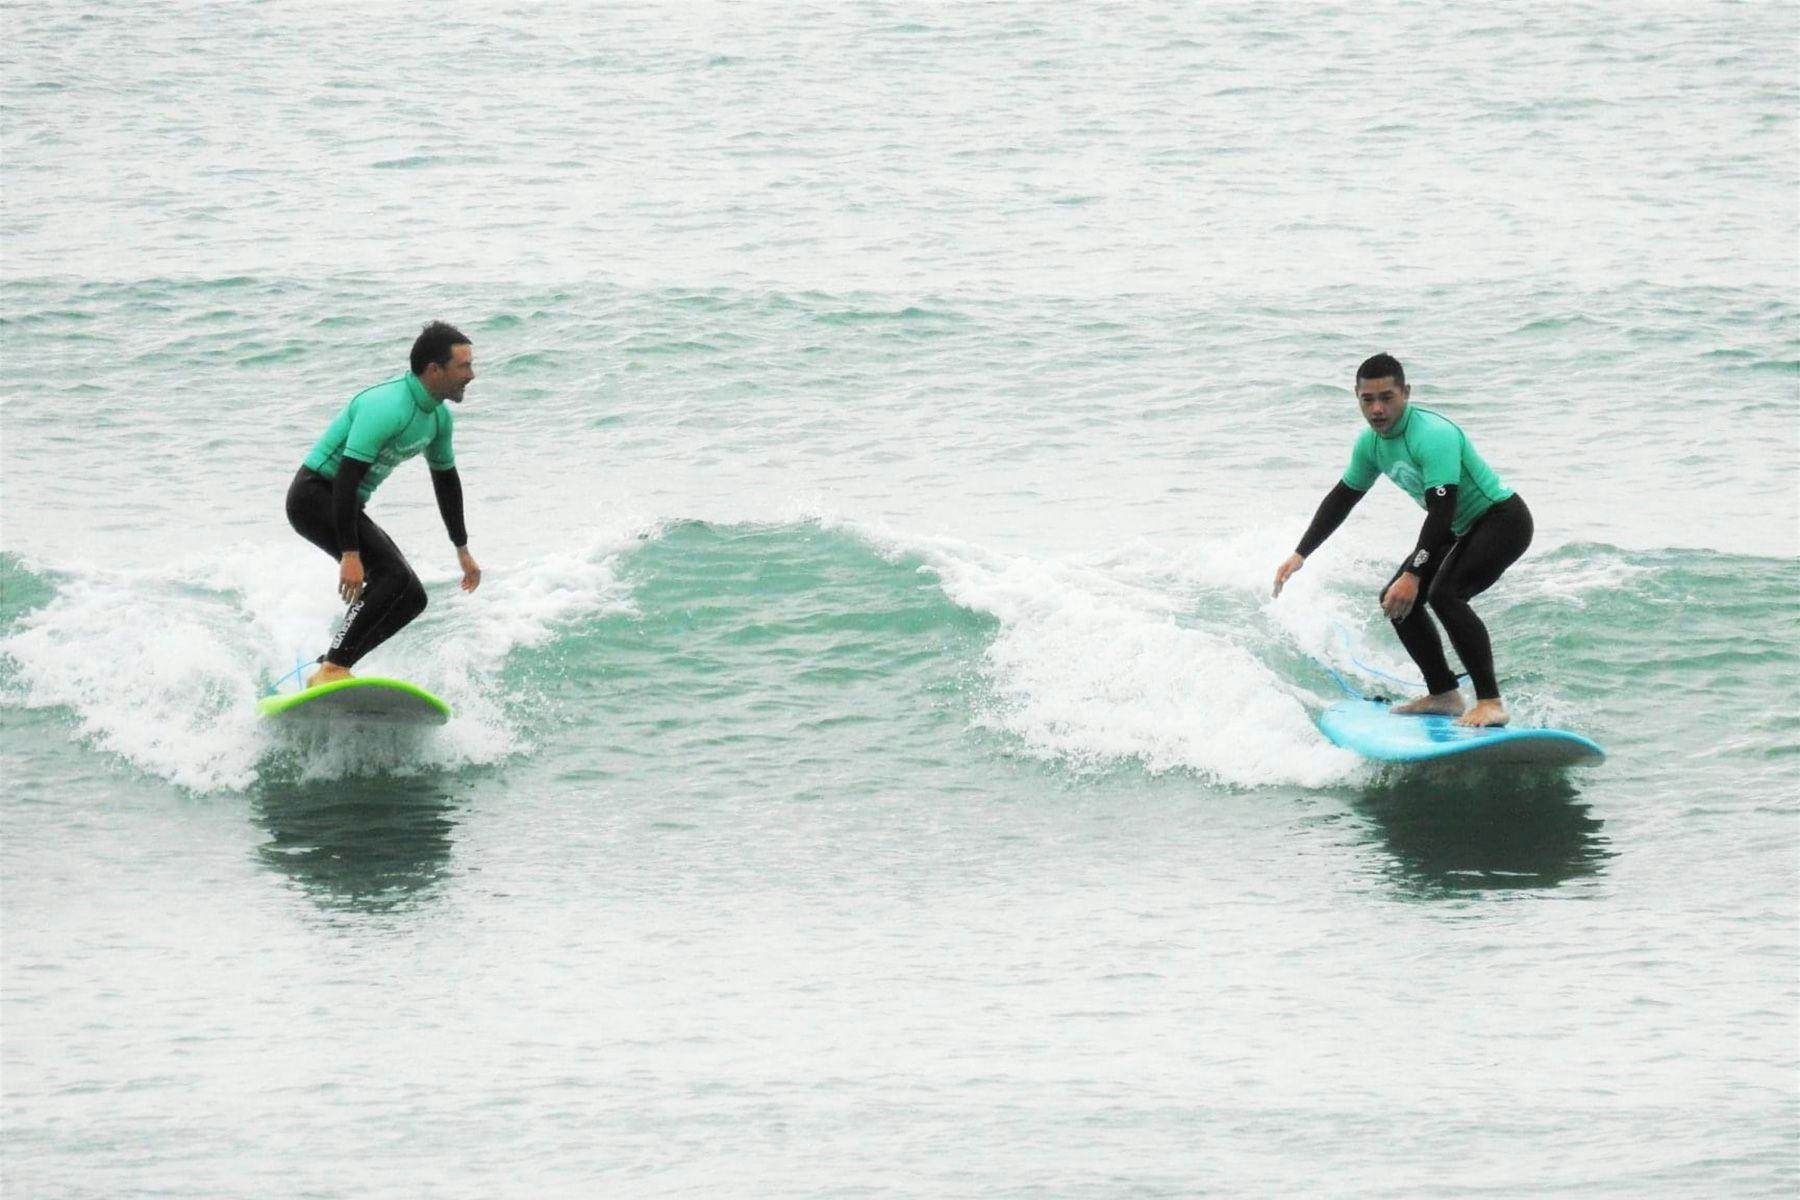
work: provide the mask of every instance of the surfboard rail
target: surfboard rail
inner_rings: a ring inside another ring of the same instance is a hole
[[[447,703],[427,690],[411,682],[387,677],[358,676],[333,681],[296,691],[265,696],[258,701],[259,712],[266,718],[288,716],[403,724],[444,724],[450,719],[451,709]]]
[[[1484,763],[1557,767],[1597,764],[1605,759],[1605,751],[1595,742],[1580,734],[1554,728],[1509,726],[1484,728],[1462,727],[1446,716],[1393,714],[1387,701],[1352,699],[1333,704],[1319,715],[1318,725],[1329,741],[1375,762],[1412,763],[1461,758]]]

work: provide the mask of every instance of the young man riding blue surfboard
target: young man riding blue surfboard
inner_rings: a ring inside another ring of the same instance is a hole
[[[1465,726],[1502,726],[1509,720],[1496,681],[1489,634],[1468,600],[1488,589],[1529,548],[1534,521],[1522,498],[1503,485],[1458,426],[1432,410],[1412,405],[1403,365],[1385,352],[1366,359],[1357,370],[1354,389],[1367,427],[1357,438],[1347,470],[1320,504],[1296,550],[1275,572],[1274,595],[1336,529],[1379,477],[1385,474],[1427,511],[1414,548],[1380,594],[1380,606],[1425,680],[1428,694],[1393,707],[1394,714],[1445,714]],[[1427,608],[1437,614],[1476,688],[1476,703],[1467,709]]]
[[[304,680],[306,688],[351,677],[351,666],[418,616],[428,603],[423,585],[391,538],[364,511],[364,505],[396,465],[422,453],[427,460],[438,508],[462,570],[461,590],[472,593],[481,582],[481,571],[467,546],[461,486],[452,447],[453,419],[445,401],[460,404],[475,373],[470,340],[451,325],[435,321],[425,326],[412,346],[408,373],[358,393],[336,416],[308,454],[287,492],[286,513],[295,531],[339,561],[338,591],[349,610],[316,670]]]

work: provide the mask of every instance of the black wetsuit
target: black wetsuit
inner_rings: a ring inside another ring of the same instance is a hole
[[[1439,558],[1415,569],[1410,558],[1389,579],[1389,586],[1409,569],[1419,576],[1418,600],[1403,620],[1392,622],[1401,642],[1422,673],[1429,693],[1437,694],[1456,689],[1458,678],[1447,662],[1437,630],[1425,611],[1427,604],[1437,616],[1471,678],[1478,699],[1499,699],[1489,632],[1468,601],[1491,587],[1530,545],[1534,532],[1533,518],[1523,499],[1516,494],[1494,505]]]
[[[1529,508],[1516,493],[1494,504],[1459,537],[1450,534],[1450,520],[1456,504],[1457,486],[1447,485],[1427,496],[1427,515],[1416,547],[1384,586],[1377,602],[1401,574],[1410,571],[1419,577],[1418,598],[1405,619],[1392,622],[1404,647],[1422,672],[1428,691],[1435,695],[1456,689],[1457,677],[1447,663],[1437,630],[1427,615],[1427,607],[1438,614],[1481,699],[1499,699],[1490,638],[1468,601],[1488,588],[1527,550],[1535,530]],[[1324,499],[1295,552],[1306,558],[1339,526],[1364,493],[1340,482]]]
[[[424,587],[392,539],[363,511],[356,491],[368,464],[347,458],[333,481],[304,466],[299,469],[286,495],[286,512],[293,529],[338,561],[345,550],[358,550],[365,570],[365,591],[351,607],[323,659],[348,668],[419,615],[428,604]],[[440,511],[454,544],[466,545],[460,481],[455,470],[431,472]]]

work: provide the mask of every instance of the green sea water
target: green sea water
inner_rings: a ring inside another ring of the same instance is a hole
[[[8,9],[0,278],[0,1180],[16,1195],[1786,1196],[1799,1178],[1800,370],[1792,11],[1774,6],[1407,8],[1370,21],[1336,7],[447,7],[426,47],[398,8],[170,4]],[[1269,580],[1345,461],[1359,424],[1348,376],[1374,350],[1391,350],[1537,515],[1534,547],[1480,603],[1516,719],[1579,729],[1608,748],[1605,765],[1564,773],[1377,769],[1327,744],[1313,725],[1339,671],[1370,690],[1411,672],[1373,602],[1420,514],[1383,484],[1276,601]],[[456,421],[480,589],[465,597],[421,467],[397,470],[370,506],[427,583],[427,613],[365,664],[444,695],[457,717],[438,730],[285,729],[256,719],[255,697],[323,645],[338,614],[331,563],[286,528],[281,495],[303,452],[351,393],[397,372],[416,326],[435,316],[471,334],[478,372]]]

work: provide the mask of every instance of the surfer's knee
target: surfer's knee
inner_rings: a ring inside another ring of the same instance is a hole
[[[428,596],[424,587],[417,575],[409,571],[406,578],[402,595],[402,601],[416,613],[423,612],[428,604]]]
[[[1466,606],[1468,598],[1462,594],[1460,589],[1449,583],[1445,577],[1440,576],[1432,581],[1425,598],[1428,605],[1440,614],[1447,608],[1455,610]]]
[[[1472,610],[1465,600],[1453,595],[1443,595],[1429,598],[1427,602],[1431,611],[1449,628],[1461,621],[1466,616],[1472,615]]]

